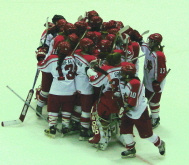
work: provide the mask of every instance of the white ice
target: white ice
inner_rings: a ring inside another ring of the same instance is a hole
[[[48,15],[51,19],[54,14],[63,14],[67,20],[72,23],[76,22],[78,17],[87,11],[96,10],[105,21],[113,20],[122,21],[124,25],[128,25],[142,33],[146,30],[150,30],[149,34],[144,36],[144,40],[151,34],[157,32],[163,35],[163,40],[162,44],[165,45],[164,51],[167,58],[167,66],[171,71],[168,76],[161,103],[161,125],[153,131],[160,136],[166,143],[166,156],[159,155],[158,149],[149,142],[139,138],[137,131],[136,134],[136,146],[138,158],[130,159],[121,159],[120,153],[126,149],[116,141],[110,144],[106,151],[96,151],[89,143],[78,141],[78,135],[69,136],[64,138],[58,137],[55,139],[51,139],[45,136],[43,132],[48,126],[45,121],[37,119],[35,114],[30,108],[23,124],[17,126],[5,127],[0,127],[0,165],[61,165],[65,164],[80,165],[123,165],[127,164],[132,165],[144,164],[163,165],[189,165],[189,159],[188,153],[189,145],[189,110],[188,106],[189,84],[188,68],[189,54],[189,0],[176,0],[172,1],[168,0],[90,0],[31,0],[0,0],[0,65],[0,121],[13,120],[18,118],[23,106],[23,102],[5,87],[8,85],[25,99],[29,90],[32,88],[33,81],[36,70],[36,64],[35,51],[38,46],[40,36],[45,27],[43,25]],[[142,80],[143,59],[140,59],[140,77]],[[33,99],[31,105],[36,108],[36,100]],[[39,77],[36,87],[40,84],[41,77]]]

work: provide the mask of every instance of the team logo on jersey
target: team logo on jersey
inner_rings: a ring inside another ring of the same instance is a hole
[[[152,66],[152,62],[153,61],[149,60],[147,62],[147,69],[149,73],[150,71],[153,67]]]

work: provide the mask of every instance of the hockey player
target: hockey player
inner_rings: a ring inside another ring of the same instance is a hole
[[[87,73],[90,79],[90,82],[93,86],[98,87],[102,87],[102,92],[100,98],[95,102],[91,113],[92,127],[92,128],[94,135],[93,137],[89,139],[89,143],[92,143],[96,145],[101,150],[105,150],[111,137],[111,119],[110,119],[112,115],[110,114],[114,114],[114,116],[119,113],[121,101],[122,101],[120,97],[116,97],[120,95],[119,82],[121,67],[126,65],[129,63],[125,62],[121,62],[121,54],[117,53],[112,53],[114,54],[108,54],[106,57],[107,64],[102,66],[100,69],[96,68],[97,72],[94,71],[94,69],[88,69]]]
[[[151,34],[148,38],[148,42],[146,43],[142,41],[142,36],[135,29],[131,34],[134,40],[138,41],[140,43],[141,49],[144,53],[145,54],[144,71],[144,79],[143,79],[146,90],[145,91],[145,95],[149,100],[149,105],[151,112],[152,127],[155,128],[160,124],[160,118],[159,114],[160,110],[160,101],[162,93],[164,88],[165,82],[166,72],[167,74],[166,59],[165,55],[163,52],[163,46],[161,46],[161,43],[163,38],[161,34],[157,33]]]
[[[47,100],[50,88],[53,78],[51,74],[42,71],[42,75],[41,90],[40,90],[38,99],[37,104],[36,110],[40,113],[42,114],[42,110],[43,106],[47,103]],[[57,54],[57,47],[60,42],[64,40],[65,40],[65,36],[61,35],[58,35],[58,33],[55,34],[57,35],[53,37],[49,45],[50,46],[49,50],[47,54],[44,53],[44,54],[41,53],[37,55],[38,62],[39,61],[48,58],[49,55],[53,54]],[[67,22],[63,19],[59,19],[56,23],[56,32],[62,33],[64,31],[64,27],[66,23]]]
[[[121,72],[122,78],[121,91],[124,105],[124,109],[122,106],[123,111],[122,114],[124,114],[121,119],[120,132],[120,141],[123,143],[127,150],[121,153],[122,158],[135,157],[136,151],[135,147],[135,143],[133,135],[133,127],[135,126],[137,129],[141,138],[144,138],[153,143],[159,149],[159,153],[162,155],[166,154],[165,153],[165,142],[158,136],[153,133],[152,128],[151,121],[148,113],[147,104],[147,100],[145,97],[145,91],[143,83],[141,83],[138,77],[135,77],[136,70],[135,65],[130,63],[130,65],[124,66],[122,67]]]
[[[50,89],[48,99],[48,108],[47,106],[48,111],[49,125],[49,129],[46,129],[45,132],[48,135],[54,137],[56,133],[56,128],[58,115],[61,108],[62,112],[62,133],[63,135],[69,132],[69,126],[71,114],[73,110],[74,105],[73,103],[75,100],[75,95],[76,91],[74,77],[75,79],[75,64],[74,59],[73,57],[69,55],[71,50],[71,45],[67,42],[64,41],[59,43],[57,50],[58,55],[50,55],[46,60],[38,62],[38,69],[39,69],[44,72],[51,73],[53,77],[53,81],[51,86]]]
[[[93,57],[94,46],[95,46],[92,40],[88,38],[84,38],[80,40],[80,45],[79,45],[81,49],[76,50],[74,55],[77,68],[75,81],[76,83],[76,87],[77,91],[80,95],[81,109],[82,111],[80,121],[81,127],[80,131],[80,135],[79,140],[85,140],[89,138],[90,136],[90,112],[93,104],[94,94],[93,96],[94,92],[92,85],[89,84],[89,79],[87,75],[86,74],[86,68],[89,67],[89,63],[93,60],[94,60],[98,59],[94,56]]]

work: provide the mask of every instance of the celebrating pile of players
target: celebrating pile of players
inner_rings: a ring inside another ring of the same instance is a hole
[[[95,10],[86,12],[85,17],[79,16],[78,21],[73,24],[69,22],[61,15],[54,15],[51,22],[47,21],[44,26],[47,27],[42,34],[40,41],[41,43],[36,52],[36,57],[38,61],[37,66],[41,73],[42,77],[41,86],[36,91],[37,99],[36,115],[40,117],[43,113],[43,107],[47,104],[48,118],[48,127],[45,131],[45,134],[51,137],[57,136],[61,133],[65,137],[74,132],[79,132],[79,140],[86,140],[98,149],[103,150],[107,148],[111,138],[116,137],[125,146],[126,150],[121,153],[122,158],[135,157],[136,153],[133,129],[135,126],[141,138],[143,138],[153,143],[161,155],[165,155],[165,142],[157,135],[152,130],[160,125],[160,101],[165,82],[165,78],[167,74],[166,61],[161,43],[163,38],[161,34],[157,33],[149,35],[147,42],[143,42],[143,35],[129,26],[124,26],[121,21],[111,20],[107,22],[103,22],[103,20]],[[140,49],[144,54],[144,72],[143,81],[138,78],[139,67]],[[56,125],[60,125],[60,118],[61,120],[61,129]]]

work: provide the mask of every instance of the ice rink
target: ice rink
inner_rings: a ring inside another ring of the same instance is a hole
[[[188,109],[189,101],[189,76],[188,71],[189,67],[188,63],[189,59],[189,0],[108,0],[72,0],[68,1],[62,0],[0,0],[0,41],[0,72],[0,122],[10,120],[18,119],[24,103],[6,87],[8,85],[16,92],[25,99],[32,86],[36,70],[37,61],[35,57],[35,51],[38,46],[40,37],[45,27],[43,26],[48,16],[51,21],[54,14],[62,14],[70,23],[75,23],[80,15],[84,15],[85,11],[96,10],[103,19],[104,22],[111,20],[122,21],[125,25],[129,25],[141,33],[147,30],[151,32],[143,37],[145,41],[150,34],[157,32],[163,35],[163,40],[162,45],[165,45],[164,52],[167,58],[167,68],[171,68],[162,97],[160,114],[161,120],[160,126],[154,130],[166,143],[166,156],[159,155],[158,149],[149,142],[139,138],[137,131],[135,134],[137,157],[132,159],[122,159],[120,153],[126,149],[118,142],[115,139],[111,142],[106,151],[98,151],[94,148],[86,141],[82,142],[78,140],[79,135],[76,134],[62,138],[58,135],[54,140],[44,135],[44,130],[49,126],[46,122],[37,118],[32,109],[29,109],[26,117],[24,123],[16,126],[6,127],[0,127],[0,165],[118,165],[189,165],[189,159],[188,152],[189,146],[189,107]],[[143,61],[143,57],[140,60],[140,77],[142,80]],[[31,105],[36,108],[36,101],[33,96]],[[40,74],[36,87],[40,84],[41,76]]]

